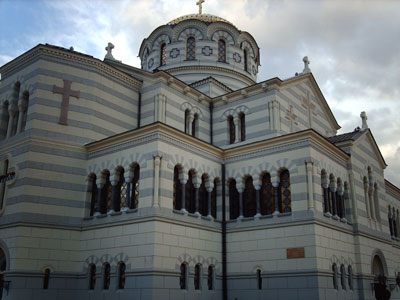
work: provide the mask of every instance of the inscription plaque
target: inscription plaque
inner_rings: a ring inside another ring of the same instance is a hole
[[[301,248],[287,248],[287,259],[304,258],[305,258],[305,252],[304,247],[299,247]]]

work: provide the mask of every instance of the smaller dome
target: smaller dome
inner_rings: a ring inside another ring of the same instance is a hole
[[[166,24],[169,25],[175,25],[186,20],[198,20],[207,23],[218,22],[222,22],[227,23],[235,27],[236,28],[232,23],[220,17],[214,15],[206,14],[188,14],[174,19],[168,23]]]

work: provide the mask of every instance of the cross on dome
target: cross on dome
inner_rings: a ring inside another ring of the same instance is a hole
[[[107,46],[106,48],[105,46],[105,49],[107,52],[106,56],[105,54],[105,59],[114,59],[113,55],[112,54],[112,49],[114,49],[114,45],[113,44],[109,42]]]
[[[199,14],[202,14],[202,4],[206,1],[204,0],[200,0],[195,4],[199,6]]]

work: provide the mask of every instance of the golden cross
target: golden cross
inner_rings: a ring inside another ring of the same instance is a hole
[[[204,1],[206,0],[200,0],[195,4],[199,6],[199,14],[202,14],[202,3],[206,2]]]

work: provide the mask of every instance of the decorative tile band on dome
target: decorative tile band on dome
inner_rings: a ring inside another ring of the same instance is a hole
[[[220,17],[208,14],[188,14],[190,15],[185,15],[172,20],[166,25],[175,25],[186,20],[197,20],[208,23],[217,22],[224,22],[234,26],[232,23]]]

